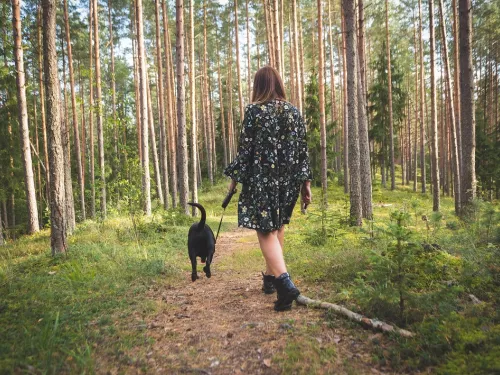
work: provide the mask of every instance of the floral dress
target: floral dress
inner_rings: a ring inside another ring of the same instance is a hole
[[[242,187],[238,204],[238,226],[254,229],[261,232],[268,232],[280,229],[283,224],[288,224],[300,192],[302,181],[313,179],[309,162],[305,125],[304,121],[297,108],[287,102],[279,100],[273,100],[263,104],[251,104],[246,107],[239,144],[238,154],[231,164],[224,170],[224,174],[241,183]]]

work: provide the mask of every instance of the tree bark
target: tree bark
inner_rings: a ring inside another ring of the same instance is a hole
[[[345,9],[344,0],[342,1],[341,18],[342,48],[343,70],[343,153],[344,187],[344,193],[348,194],[350,185],[349,154],[348,140],[349,136],[348,118],[349,114],[348,105],[348,92],[347,63],[346,38]]]
[[[170,176],[172,203],[173,208],[177,208],[178,194],[177,156],[175,130],[174,99],[174,82],[173,75],[174,68],[172,62],[168,22],[168,12],[166,6],[167,1],[163,0],[162,2],[164,46],[164,52],[166,57],[165,74],[166,93],[167,129],[168,145],[170,157]]]
[[[154,175],[156,186],[156,192],[159,203],[162,205],[164,204],[163,193],[161,181],[160,165],[159,161],[158,152],[156,144],[156,136],[152,106],[151,92],[151,88],[148,81],[147,91],[148,119],[149,132],[149,136],[151,145],[151,151],[153,158],[153,167]]]
[[[440,184],[439,167],[438,144],[438,135],[437,112],[435,76],[435,40],[434,17],[434,0],[429,0],[429,22],[430,44],[430,56],[431,78],[431,148],[432,154],[431,156],[432,160],[433,206],[433,211],[439,211],[440,207]]]
[[[454,104],[451,82],[450,68],[448,56],[446,30],[443,8],[443,0],[439,0],[440,19],[443,51],[445,70],[445,75],[447,76],[446,85],[447,99],[450,119],[451,139],[451,145],[452,153],[454,194],[455,206],[455,211],[458,216],[460,213],[461,194],[460,183],[460,170],[458,149],[457,136],[457,123],[455,115],[456,114]]]
[[[252,76],[251,71],[251,56],[250,52],[251,48],[250,36],[249,15],[249,0],[245,0],[246,14],[246,26],[247,48],[247,64],[248,96],[248,103],[252,102],[251,101],[252,88],[251,77]]]
[[[424,104],[426,100],[425,97],[425,77],[424,73],[423,50],[422,25],[422,11],[421,0],[418,1],[419,15],[419,54],[420,62],[419,60],[420,74],[420,156],[421,166],[420,164],[421,172],[421,192],[426,194],[426,180],[425,145],[425,121]]]
[[[364,23],[364,10],[363,0],[358,0],[358,5],[359,33],[360,37],[358,43],[358,53],[359,53],[357,73],[358,85],[358,118],[359,140],[360,164],[361,191],[362,201],[362,217],[371,220],[373,215],[372,204],[372,184],[368,130],[366,98],[366,93],[364,75],[365,58],[364,53],[364,31],[363,27]]]
[[[168,164],[167,139],[165,123],[165,114],[164,95],[163,88],[164,90],[163,73],[163,62],[161,50],[160,18],[160,7],[159,0],[155,0],[155,27],[156,49],[157,81],[157,92],[159,107],[159,123],[161,139],[160,147],[161,151],[161,173],[163,176],[163,191],[164,207],[167,211],[169,208],[169,187]],[[196,129],[196,120],[193,116],[193,128]],[[191,5],[192,7],[193,0],[191,0]]]
[[[98,10],[98,4],[97,0],[93,0],[94,4],[93,6],[94,18],[94,48],[95,62],[96,84],[96,89],[97,93],[96,97],[97,119],[97,130],[98,150],[101,190],[100,203],[101,217],[106,219],[106,186],[105,167],[104,144],[103,114],[102,101],[101,76],[100,51],[99,33]]]
[[[301,78],[300,60],[299,47],[298,33],[297,22],[298,22],[297,17],[297,3],[296,5],[297,0],[292,0],[293,28],[293,33],[292,31],[293,36],[294,54],[294,70],[297,78],[296,81],[296,99],[298,106],[299,111],[302,113],[303,108],[302,107],[302,86],[303,82]],[[331,28],[330,31],[331,34]]]
[[[326,143],[326,119],[325,106],[324,67],[324,54],[323,31],[323,25],[322,21],[323,13],[322,0],[317,0],[318,31],[318,36],[319,46],[318,50],[319,54],[319,65],[318,69],[319,73],[319,98],[320,120],[320,142],[321,164],[322,204],[322,206],[325,211],[328,205],[327,194],[327,166]]]
[[[389,127],[390,153],[391,182],[391,190],[395,190],[395,163],[394,148],[395,150],[394,141],[393,111],[392,94],[392,76],[391,59],[390,42],[389,27],[388,6],[389,8],[388,0],[385,1],[386,9],[386,38],[387,60],[388,87],[388,89]]]
[[[28,212],[28,233],[32,234],[39,231],[38,211],[37,204],[31,153],[29,133],[26,93],[25,73],[22,40],[22,34],[20,10],[20,4],[19,0],[12,0],[14,45],[14,50],[16,73],[17,99],[18,109],[18,120],[20,128],[20,136],[24,174],[25,187],[27,208]]]
[[[186,129],[185,106],[185,87],[184,80],[185,76],[184,65],[184,9],[183,0],[176,0],[176,58],[177,90],[177,113],[178,135],[179,175],[179,185],[180,205],[186,215],[189,213],[187,204],[188,200],[189,187],[188,174],[188,163]]]
[[[142,161],[141,165],[142,169],[142,200],[144,214],[148,216],[151,215],[151,186],[149,166],[149,139],[148,126],[149,122],[148,103],[148,89],[147,68],[144,43],[143,13],[142,0],[136,0],[137,40],[139,75],[140,86],[139,90],[140,96],[141,130]]]
[[[282,74],[281,67],[281,48],[282,46],[280,38],[279,21],[279,11],[278,0],[270,0],[273,2],[272,11],[272,18],[274,38],[274,47],[275,59],[274,63],[275,63],[274,67]]]
[[[93,81],[93,33],[94,13],[93,11],[94,1],[92,0],[89,3],[89,131],[90,165],[90,176],[91,198],[90,217],[95,219],[96,209],[96,205],[95,198],[96,200],[95,183],[95,165],[94,134],[93,118],[94,106]]]
[[[460,175],[462,174],[462,150],[461,143],[462,145],[461,128],[460,91],[459,74],[460,69],[459,50],[459,43],[458,20],[456,0],[452,0],[453,18],[453,30],[454,52],[454,98],[453,96],[454,103],[456,123],[456,132],[458,151],[458,159],[459,163]]]
[[[61,253],[66,253],[67,249],[67,241],[65,217],[65,205],[64,166],[64,155],[61,136],[60,99],[59,93],[60,89],[58,75],[58,69],[56,47],[56,0],[42,0],[44,26],[43,31],[44,69],[44,73],[46,94],[49,153],[50,187],[51,231],[51,244],[52,256]]]
[[[244,106],[242,90],[242,86],[240,68],[240,60],[239,41],[239,37],[238,14],[238,4],[237,0],[234,0],[235,24],[235,37],[236,59],[236,65],[238,84],[238,89],[239,111],[239,123],[243,122],[244,110]]]
[[[460,49],[460,117],[462,133],[462,155],[463,161],[461,189],[461,215],[465,215],[469,212],[472,202],[476,195],[475,154],[476,143],[475,136],[474,84],[474,79],[472,59],[472,7],[471,0],[459,0],[460,28],[459,27]]]
[[[361,187],[360,164],[360,155],[358,125],[358,91],[357,66],[356,20],[355,17],[355,0],[343,0],[345,16],[345,32],[346,44],[347,66],[347,93],[348,119],[349,163],[350,185],[350,219],[352,225],[362,226],[362,206]]]
[[[83,179],[83,174],[81,153],[80,144],[79,125],[77,119],[76,97],[75,86],[74,71],[73,67],[72,50],[69,23],[68,7],[67,0],[64,0],[64,13],[65,27],[67,50],[68,62],[70,78],[71,102],[72,108],[72,117],[74,138],[75,160],[77,167],[77,175],[79,187],[79,191],[81,215],[82,220],[86,219],[85,199]]]
[[[189,74],[190,96],[191,127],[191,157],[192,177],[191,200],[193,202],[198,202],[198,180],[197,176],[198,154],[198,136],[196,112],[196,78],[194,45],[195,36],[194,25],[194,0],[190,0],[190,45]],[[192,209],[192,217],[197,216],[197,210],[194,206]]]
[[[112,4],[111,0],[108,0],[108,13],[109,35],[110,54],[111,84],[112,110],[113,141],[114,156],[117,163],[112,162],[112,167],[115,178],[118,173],[119,164],[120,156],[118,152],[118,127],[116,111],[116,94],[115,71],[114,42],[113,29],[112,24],[113,26],[112,16],[111,14]]]

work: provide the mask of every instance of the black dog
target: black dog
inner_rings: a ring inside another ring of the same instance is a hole
[[[197,203],[188,203],[188,204],[197,208],[201,211],[201,221],[192,225],[188,233],[188,252],[192,267],[192,279],[193,283],[198,278],[197,271],[197,262],[196,258],[200,256],[202,263],[207,263],[203,269],[208,279],[211,277],[210,265],[215,251],[215,237],[210,227],[206,223],[206,212],[203,206]]]

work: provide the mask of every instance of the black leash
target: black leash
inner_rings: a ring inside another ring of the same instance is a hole
[[[217,232],[217,233],[215,240],[215,244],[217,241],[218,237],[221,226],[223,219],[225,211],[225,210],[227,206],[231,200],[233,195],[237,192],[237,189],[236,188],[234,189],[228,193],[224,200],[222,204],[223,211],[219,225]]]

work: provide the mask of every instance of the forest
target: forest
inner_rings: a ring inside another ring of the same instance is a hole
[[[487,0],[3,0],[0,9],[0,373],[33,373],[368,374],[379,373],[500,374],[500,1]],[[290,225],[286,227],[285,258],[305,297],[332,304],[297,306],[283,314],[275,314],[259,288],[263,259],[254,233],[237,228],[237,194],[226,209],[211,276],[191,284],[186,235],[191,224],[199,220],[199,212],[187,204],[200,201],[205,207],[212,230],[218,227],[228,183],[223,171],[238,153],[243,116],[251,101],[255,71],[268,65],[277,69],[283,80],[288,101],[299,110],[306,122],[314,201],[306,212],[297,205]]]

